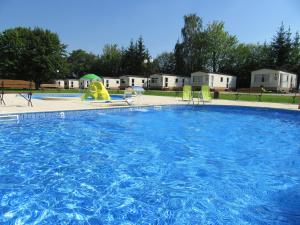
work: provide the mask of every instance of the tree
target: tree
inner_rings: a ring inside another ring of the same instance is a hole
[[[134,74],[138,69],[137,70],[136,60],[137,62],[136,53],[136,47],[132,39],[128,48],[124,50],[122,60],[122,69],[125,74]]]
[[[292,52],[290,60],[291,70],[293,72],[297,74],[298,74],[298,85],[296,86],[299,86],[300,80],[300,36],[298,32],[295,35],[292,45]]]
[[[29,36],[29,29],[18,27],[20,28],[10,29],[6,30],[0,33],[0,67],[2,78],[17,79],[26,76],[23,72],[25,72],[25,65],[21,65],[21,61],[26,61],[22,58],[24,58],[24,54],[26,47],[25,39]]]
[[[121,75],[122,52],[122,50],[118,48],[119,47],[115,44],[108,44],[104,46],[102,53],[99,60],[98,59],[97,68],[99,69],[95,69],[100,73],[98,74],[102,74],[112,76],[116,76]]]
[[[155,69],[157,72],[162,73],[172,74],[175,73],[175,57],[174,53],[170,52],[171,53],[165,52],[156,57],[154,61]]]
[[[191,14],[184,16],[184,26],[181,31],[182,37],[182,45],[180,46],[182,50],[181,55],[183,56],[186,70],[184,73],[189,74],[194,71],[199,69],[203,69],[204,65],[203,60],[200,59],[202,59],[204,55],[202,53],[203,41],[203,24],[202,19],[195,14]]]
[[[178,41],[175,46],[174,52],[175,62],[175,74],[182,74],[187,75],[188,73],[188,69],[186,68],[185,57],[183,51],[183,44]]]
[[[298,32],[295,35],[292,45],[292,50],[290,60],[290,64],[293,68],[293,71],[296,72],[297,72],[297,68],[300,64],[300,36]]]
[[[195,71],[200,70],[206,70],[214,72],[218,72],[226,63],[231,57],[232,53],[238,42],[237,41],[236,37],[231,35],[224,30],[224,23],[220,22],[214,22],[205,27],[203,25],[202,19],[195,14],[191,14],[184,17],[184,26],[181,31],[182,37],[182,42],[177,42],[175,49],[176,73],[189,74]]]
[[[124,51],[122,59],[122,69],[124,73],[129,74],[146,74],[147,72],[147,65],[145,65],[144,61],[146,60],[150,60],[149,50],[145,47],[144,42],[142,37],[140,37],[135,43],[131,40],[129,47],[126,49]]]
[[[97,61],[98,57],[95,55],[91,53],[87,53],[87,52],[81,49],[76,50],[72,51],[68,58],[68,62],[70,67],[70,70],[73,76],[73,77],[78,78],[87,73],[93,72],[93,68],[95,65]]]
[[[34,81],[37,89],[42,82],[46,82],[59,76],[58,71],[60,71],[60,75],[65,75],[68,71],[65,58],[66,56],[66,45],[61,44],[58,35],[50,31],[39,28],[33,29],[17,27],[19,28],[10,29],[3,31],[0,35],[0,70],[4,78],[22,79]]]
[[[230,59],[237,44],[238,43],[236,37],[231,35],[227,32],[224,29],[224,23],[222,22],[214,22],[210,24],[209,24],[206,30],[205,29],[206,43],[206,53],[208,56],[207,69],[213,72],[220,72],[220,68],[222,68],[226,62],[226,61]]]
[[[277,33],[273,38],[273,40],[271,43],[272,56],[274,61],[273,62],[274,66],[278,68],[287,68],[289,67],[289,63],[292,52],[292,47],[291,34],[290,30],[285,30],[285,28],[283,24],[282,23]]]

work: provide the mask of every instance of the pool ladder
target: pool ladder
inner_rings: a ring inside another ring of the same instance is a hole
[[[19,115],[0,115],[0,123],[7,123],[14,122],[19,123]]]

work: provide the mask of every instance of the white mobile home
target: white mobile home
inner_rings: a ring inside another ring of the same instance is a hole
[[[55,80],[55,83],[58,89],[59,88],[64,89],[65,85],[64,87],[64,80]]]
[[[176,75],[170,74],[154,74],[150,76],[150,80],[149,87],[152,89],[179,89],[183,87],[185,85],[189,85],[190,83],[190,78],[185,76]]]
[[[81,77],[80,82],[80,87],[81,89],[85,89],[89,87],[89,86],[92,81],[88,79],[82,79]]]
[[[124,89],[125,88],[135,86],[147,87],[148,83],[148,78],[144,76],[129,75],[125,75],[120,77],[120,88]]]
[[[297,75],[292,73],[284,72],[279,70],[267,69],[259,69],[261,70],[252,71],[251,74],[251,86],[249,86],[253,89],[256,89],[262,87],[275,91],[289,91],[293,89],[297,88]]]
[[[236,76],[229,75],[216,73],[210,73],[199,71],[191,74],[191,85],[195,88],[199,88],[203,85],[208,85],[211,89],[222,90],[229,90],[236,89]]]
[[[81,89],[85,89],[88,88],[91,83],[95,81],[99,81],[102,82],[103,80],[102,78],[94,74],[88,74],[84,75],[84,76],[80,78],[79,83],[80,81],[79,85]]]
[[[103,77],[104,84],[107,89],[119,89],[120,87],[120,79],[115,77]]]
[[[75,79],[66,79],[64,82],[64,88],[67,89],[78,89],[79,87],[79,81]]]

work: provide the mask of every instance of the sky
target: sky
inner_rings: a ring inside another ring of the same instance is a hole
[[[136,40],[139,36],[143,36],[146,46],[153,57],[165,51],[173,51],[176,41],[181,39],[181,29],[183,25],[183,16],[190,13],[195,13],[202,18],[205,24],[218,20],[225,22],[225,29],[231,34],[236,35],[239,41],[245,43],[270,42],[283,21],[285,27],[290,27],[292,32],[300,31],[300,0],[0,0],[0,31],[18,26],[47,28],[59,35],[61,41],[68,46],[68,50],[81,49],[101,55],[103,45],[115,43],[121,46],[127,47],[131,39]]]

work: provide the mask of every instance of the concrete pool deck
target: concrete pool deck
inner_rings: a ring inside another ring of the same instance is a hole
[[[3,97],[6,103],[6,106],[0,105],[0,114],[16,114],[34,112],[41,112],[62,111],[75,110],[94,109],[105,108],[124,107],[129,106],[125,103],[118,102],[112,103],[94,103],[87,101],[81,101],[80,99],[60,100],[48,100],[32,99],[33,107],[27,106],[26,100],[21,97],[14,94],[7,94]],[[237,106],[260,107],[273,108],[277,109],[298,110],[298,105],[294,104],[275,103],[259,102],[236,101],[224,100],[219,100],[219,99],[205,104],[210,105],[218,105]],[[188,104],[177,97],[153,96],[145,96],[147,95],[135,98],[133,106],[163,105]],[[194,103],[198,104],[197,99]]]

